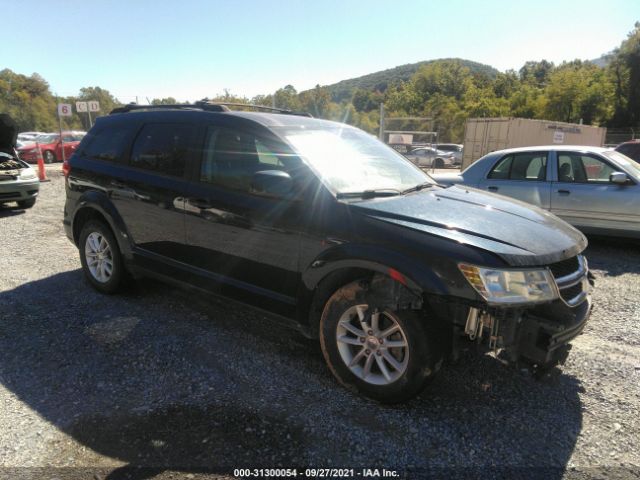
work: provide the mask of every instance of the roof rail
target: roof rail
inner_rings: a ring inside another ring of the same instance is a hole
[[[121,107],[114,108],[109,114],[126,113],[131,111],[140,110],[171,109],[196,110],[203,110],[215,112],[229,112],[232,110],[228,107],[240,107],[271,111],[276,113],[301,116],[312,117],[311,114],[304,112],[297,112],[285,109],[252,104],[217,102],[204,101],[198,101],[193,104],[172,104],[150,105],[142,105],[131,103]]]
[[[201,105],[197,101],[196,104],[171,104],[149,105],[141,105],[133,103],[120,107],[114,108],[109,114],[126,113],[131,111],[140,110],[169,109],[201,110],[205,110],[219,112],[226,112],[230,111],[228,108],[222,105],[209,104]]]
[[[312,117],[312,115],[307,112],[299,112],[286,109],[279,108],[266,106],[262,105],[228,102],[213,102],[205,100],[195,102],[195,105],[204,106],[240,107],[271,111],[284,114]]]

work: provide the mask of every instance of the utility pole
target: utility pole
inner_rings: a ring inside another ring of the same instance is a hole
[[[380,103],[380,120],[379,125],[380,123],[379,132],[379,140],[384,142],[384,135],[385,123],[384,118],[385,114],[384,105],[383,103]]]

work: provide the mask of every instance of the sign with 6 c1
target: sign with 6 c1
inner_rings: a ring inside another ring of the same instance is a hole
[[[88,110],[91,112],[96,112],[100,111],[99,101],[88,101]]]
[[[58,115],[61,116],[72,116],[72,108],[71,104],[58,104]]]

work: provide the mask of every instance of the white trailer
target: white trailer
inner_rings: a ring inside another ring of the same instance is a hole
[[[602,146],[605,142],[606,128],[585,125],[551,121],[504,117],[505,118],[473,118],[467,120],[465,128],[462,170],[481,157],[490,152],[507,148],[556,144],[575,145]]]

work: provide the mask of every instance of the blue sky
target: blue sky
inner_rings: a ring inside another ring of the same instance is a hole
[[[437,58],[458,57],[489,64],[501,70],[520,68],[525,61],[545,59],[556,61],[595,58],[619,45],[640,18],[639,0],[578,1],[560,0],[512,1],[329,0],[209,0],[67,1],[0,0],[4,22],[0,66],[27,75],[38,71],[50,84],[53,91],[60,95],[75,95],[82,86],[99,86],[107,89],[122,101],[171,96],[181,100],[192,100],[221,93],[225,89],[248,96],[271,92],[289,83],[301,90],[408,63]]]

